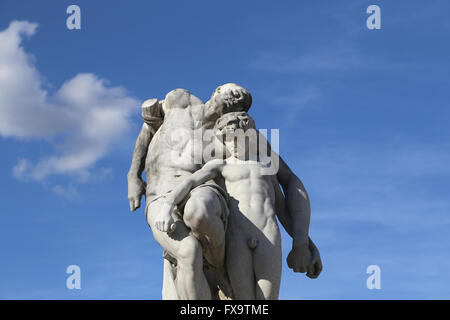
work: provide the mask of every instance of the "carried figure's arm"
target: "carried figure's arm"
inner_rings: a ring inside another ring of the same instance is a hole
[[[164,203],[155,220],[155,225],[158,230],[165,232],[171,231],[173,220],[171,216],[171,213],[175,205],[179,204],[189,193],[195,187],[204,183],[209,180],[214,179],[218,174],[223,160],[219,159],[220,160],[213,160],[208,162],[200,169],[191,175],[181,180],[179,184],[165,196]]]
[[[128,187],[128,198],[130,206],[130,210],[134,211],[140,207],[141,197],[145,194],[146,188],[146,184],[142,178],[142,174],[145,168],[145,160],[147,155],[148,147],[152,137],[151,131],[148,125],[144,123],[137,139],[136,142],[133,154],[132,161],[129,171],[127,175]]]
[[[127,177],[128,185],[128,198],[131,211],[134,211],[140,207],[142,195],[145,195],[146,185],[142,178],[142,174],[145,168],[145,163],[150,142],[156,132],[161,124],[163,119],[161,107],[161,103],[156,99],[151,99],[144,102],[142,106],[142,114],[144,121],[144,123],[136,141],[131,164]]]

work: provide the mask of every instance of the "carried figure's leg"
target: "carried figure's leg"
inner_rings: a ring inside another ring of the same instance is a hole
[[[191,235],[189,231],[183,223],[178,223],[175,231],[171,234],[159,231],[154,225],[153,220],[163,203],[163,199],[158,199],[149,204],[146,211],[147,221],[152,230],[155,239],[169,255],[176,259],[177,263],[177,269],[175,281],[175,285],[179,299],[211,299],[211,292],[203,271],[203,260],[202,249],[198,239]]]
[[[204,252],[206,261],[216,268],[221,268],[224,266],[225,246],[225,228],[224,223],[221,217],[224,214],[222,204],[218,194],[210,187],[206,187],[197,188],[192,191],[184,207],[183,214],[183,219],[187,227],[189,227],[194,235],[205,244]]]
[[[233,293],[231,288],[225,266],[225,233],[228,210],[226,202],[222,195],[214,187],[208,186],[202,186],[192,190],[186,202],[183,212],[183,219],[185,223],[191,230],[193,235],[199,239],[202,245],[205,260],[213,267],[217,283],[225,296],[232,297]]]
[[[179,298],[175,284],[176,267],[172,266],[172,264],[166,259],[164,259],[164,273],[163,278],[162,299],[165,300],[179,300]]]

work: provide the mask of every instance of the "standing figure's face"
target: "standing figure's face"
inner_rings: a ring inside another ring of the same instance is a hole
[[[223,143],[228,153],[240,157],[245,157],[245,154],[249,151],[249,142],[244,133],[248,130],[255,130],[255,124],[253,119],[245,112],[232,112],[224,115],[217,120],[215,128],[217,130],[217,134],[216,134]]]

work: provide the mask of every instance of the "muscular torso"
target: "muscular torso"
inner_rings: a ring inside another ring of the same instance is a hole
[[[198,156],[202,151],[202,142],[197,140],[202,138],[194,131],[201,129],[203,112],[203,105],[195,105],[182,108],[176,108],[168,110],[165,115],[163,123],[150,142],[146,160],[145,169],[147,181],[147,199],[151,201],[153,197],[164,193],[174,188],[180,179],[192,174],[201,167],[201,157],[198,161]]]
[[[188,175],[196,171],[200,167],[194,163],[193,153],[194,121],[191,111],[192,107],[189,106],[183,109],[179,108],[169,110],[165,116],[163,123],[152,139],[150,143],[147,155],[145,167],[146,177],[148,182],[147,189],[147,198],[164,193],[173,188],[180,177]]]
[[[255,161],[242,161],[228,158],[226,163],[222,168],[221,173],[225,181],[226,189],[230,197],[230,225],[240,229],[245,233],[252,233],[255,229],[255,227],[265,233],[273,234],[279,232],[275,216],[275,194],[271,176],[265,175],[261,175],[261,164]]]

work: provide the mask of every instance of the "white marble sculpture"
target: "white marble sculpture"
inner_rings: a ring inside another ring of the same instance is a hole
[[[266,139],[257,131],[253,120],[248,113],[252,102],[251,94],[243,87],[230,83],[217,88],[206,104],[186,90],[178,89],[169,92],[162,102],[155,99],[147,100],[142,107],[143,125],[135,146],[132,163],[128,175],[128,196],[131,212],[140,207],[142,194],[146,196],[145,214],[155,239],[163,249],[164,262],[163,299],[277,299],[280,286],[282,261],[281,248],[281,238],[277,218],[294,241],[287,259],[288,266],[296,272],[304,273],[311,278],[318,278],[322,268],[319,251],[308,235],[310,216],[309,199],[302,183],[276,152],[271,150]],[[145,169],[147,185],[142,178],[142,174]],[[277,163],[275,171],[267,168]],[[262,161],[263,152],[269,161]]]

